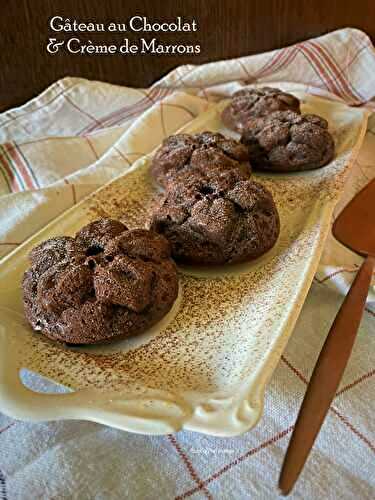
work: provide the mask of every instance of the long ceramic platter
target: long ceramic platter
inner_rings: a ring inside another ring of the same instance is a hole
[[[318,170],[294,174],[253,174],[257,180],[264,183],[274,196],[281,217],[281,233],[275,248],[259,259],[247,264],[214,268],[180,268],[180,296],[167,317],[145,334],[109,345],[72,349],[49,341],[40,334],[33,332],[23,318],[20,283],[23,273],[28,266],[27,255],[32,247],[45,239],[62,234],[72,235],[83,225],[102,216],[118,218],[131,227],[144,226],[157,191],[149,174],[150,155],[139,159],[129,171],[97,191],[55,220],[3,260],[0,266],[0,410],[13,417],[27,420],[86,419],[133,432],[156,434],[173,432],[183,428],[219,436],[239,435],[253,427],[261,416],[265,388],[292,332],[317,267],[330,226],[333,210],[358,152],[365,132],[367,117],[365,111],[300,93],[304,112],[314,112],[328,119],[336,145],[336,158],[327,166]],[[19,374],[24,367],[72,389],[64,394],[44,394],[33,392],[22,384]],[[227,133],[220,120],[220,113],[225,103],[221,101],[189,123],[184,132],[209,130]]]

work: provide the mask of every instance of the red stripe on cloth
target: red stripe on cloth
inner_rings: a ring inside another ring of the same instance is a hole
[[[375,453],[375,445],[365,436],[352,424],[350,422],[347,418],[347,417],[343,415],[335,408],[331,407],[330,410],[339,418],[341,422],[345,424],[352,432],[354,434],[363,442],[368,446],[373,453]]]
[[[207,479],[203,481],[203,485],[206,486],[218,478],[232,468],[243,462],[243,461],[259,452],[283,438],[293,430],[294,426],[291,426],[276,434],[266,441],[265,441],[258,446],[249,450],[249,451],[235,459],[213,474]],[[181,495],[177,496],[174,500],[181,500],[190,496],[198,492],[201,488],[198,487],[187,491]]]
[[[365,374],[358,379],[351,383],[346,386],[336,393],[336,397],[341,394],[348,391],[349,390],[353,387],[365,380],[372,377],[375,373],[375,370],[371,370],[371,371]],[[303,382],[307,385],[308,385],[308,381],[297,368],[292,365],[285,357],[283,354],[281,357],[282,360],[295,375]]]
[[[81,108],[73,101],[71,99],[68,95],[64,95],[65,100],[68,102],[76,109],[82,114],[91,120],[97,125],[101,126],[101,122],[97,119],[91,114]]]
[[[261,77],[266,77],[269,73],[276,72],[285,66],[287,66],[296,55],[298,51],[296,46],[286,47],[288,48],[281,49],[275,54],[269,58],[267,62],[257,71],[252,75],[248,70],[245,65],[242,61],[237,61],[241,67],[247,75],[245,82],[250,83],[257,80]],[[221,82],[215,82],[215,86],[219,83],[223,83],[232,82],[232,80],[225,80]],[[206,90],[201,87],[192,87],[195,88],[199,88],[203,91]]]
[[[375,370],[372,370],[358,379],[337,392],[336,396],[337,396],[348,390],[364,380],[373,376],[375,372]],[[314,277],[314,281],[316,281],[320,284],[322,284],[328,279],[342,272],[357,272],[359,268],[354,268],[356,269],[341,269],[333,273],[322,280],[317,279],[319,278]],[[375,312],[370,309],[367,307],[365,307],[365,311],[371,315],[375,317]],[[290,367],[293,369],[292,365]]]
[[[0,158],[0,172],[5,182],[9,192],[11,193],[13,191],[11,181],[13,180],[9,178],[8,173],[2,165],[3,163],[1,157]]]
[[[18,175],[21,177],[22,181],[27,188],[32,189],[34,188],[34,184],[28,172],[23,163],[23,159],[17,154],[14,146],[9,146],[9,144],[4,144],[3,146],[5,151],[7,152],[13,164],[14,169],[17,170]]]
[[[270,74],[275,73],[288,66],[295,57],[297,53],[297,49],[293,47],[292,49],[290,48],[284,50],[282,54],[283,57],[278,58],[271,62],[270,66],[259,73],[255,74],[254,81],[258,80],[267,76]]]
[[[169,88],[170,90],[174,90],[179,89],[185,85],[185,87],[195,89],[201,89],[203,85],[198,85],[186,84],[183,82],[183,78],[184,78],[188,75],[192,76],[190,75],[195,72],[193,71],[199,70],[199,67],[195,67],[188,71],[188,73],[178,76],[176,79],[172,84],[168,84],[168,86],[163,85],[159,85],[160,88]],[[228,83],[232,83],[233,81],[233,77],[229,79],[217,80],[213,83],[210,85],[218,85]],[[181,81],[183,85],[179,85],[180,80]],[[239,80],[244,80],[240,78],[239,78]]]
[[[16,422],[13,422],[9,424],[5,427],[1,429],[0,430],[0,434],[6,431],[16,424]]]
[[[127,153],[121,152],[122,155],[127,155],[128,157],[132,156],[136,156],[140,157],[145,156],[148,154],[144,152],[138,152],[133,151],[129,152],[125,152]],[[115,149],[119,152],[118,148],[114,147],[116,146],[111,146]]]
[[[167,84],[169,85],[164,88],[178,88],[180,87],[179,83],[182,82],[180,83],[184,84],[183,79],[189,75],[190,75],[198,68],[194,66],[194,67],[190,69],[185,73],[178,75],[177,76],[177,77],[172,84]],[[177,68],[175,71],[182,69],[183,68]],[[191,87],[191,85],[188,86]]]
[[[259,79],[259,78],[267,75],[271,71],[275,71],[284,66],[285,62],[287,62],[282,59],[286,58],[288,60],[297,54],[299,44],[293,46],[284,48],[277,51],[269,59],[251,78],[252,80]],[[178,76],[173,84],[169,88],[179,88],[178,84],[181,82],[184,84],[183,79],[190,75],[199,68],[194,67],[188,72],[184,74]],[[217,85],[226,83],[234,81],[232,79],[224,79],[226,80],[216,81],[212,84]],[[189,84],[188,87],[193,88],[202,88],[198,86],[194,86]]]
[[[357,165],[359,171],[364,179],[365,179],[366,183],[372,180],[372,178],[365,173],[363,169],[364,168],[357,160],[353,163],[356,165]],[[366,168],[368,167],[366,166],[364,167]]]
[[[162,128],[163,138],[166,138],[167,136],[166,126],[165,124],[163,108],[163,104],[161,101],[160,106],[160,114],[161,124]]]
[[[363,100],[360,95],[354,93],[350,87],[351,84],[349,82],[344,76],[341,71],[336,61],[332,55],[324,45],[317,42],[311,41],[310,46],[314,47],[319,54],[321,55],[322,59],[326,62],[327,68],[331,73],[335,81],[339,83],[343,91],[348,97],[356,102]]]
[[[288,48],[284,48],[282,49],[281,49],[267,60],[267,61],[259,70],[255,72],[254,77],[257,78],[266,74],[269,68],[274,67],[280,59],[286,57]]]
[[[148,95],[133,105],[121,108],[106,119],[105,125],[108,126],[119,123],[120,120],[124,120],[130,118],[151,107],[154,102]]]
[[[241,60],[238,60],[237,62],[245,74],[247,78],[252,78],[251,74],[249,72],[246,67]]]
[[[22,147],[26,146],[27,145],[31,145],[42,142],[49,141],[63,140],[66,138],[60,137],[42,137],[44,138],[39,138],[23,142],[21,143]],[[20,146],[15,144],[17,143],[12,142],[7,144],[11,145],[9,147],[15,148]],[[0,157],[2,156],[6,156],[6,151],[4,150],[1,154],[0,152]]]
[[[151,88],[152,93],[151,91],[147,94],[154,104],[168,95],[172,94],[176,90],[166,87],[157,86],[157,85]]]
[[[329,91],[338,96],[343,97],[342,93],[337,85],[331,78],[325,69],[323,64],[320,58],[316,56],[313,50],[309,47],[307,43],[303,43],[305,44],[301,44],[301,48],[307,57],[307,59],[315,69],[317,74],[320,78],[322,82]]]
[[[11,190],[13,192],[20,192],[24,190],[23,186],[21,182],[13,172],[5,157],[5,155],[0,155],[0,161],[3,167],[3,169],[9,181]]]
[[[200,90],[204,98],[207,102],[208,104],[209,100],[209,99],[206,88],[205,87],[201,87]]]
[[[7,152],[13,163],[14,167],[17,171],[26,187],[32,189],[36,187],[33,180],[24,163],[23,159],[16,149],[15,145],[8,143],[3,144],[3,149]]]
[[[288,361],[284,355],[283,356],[282,354],[281,359],[288,367],[291,371],[293,371],[296,376],[303,382],[307,385],[308,383],[308,381],[301,372],[300,372]]]
[[[101,121],[103,127],[109,127],[112,119],[118,116],[125,111],[128,110],[131,117],[132,110],[135,108],[139,109],[138,108],[139,105],[141,108],[146,101],[149,105],[150,98],[142,98],[134,104],[119,109],[103,117]],[[79,135],[83,135],[95,130],[96,126],[94,125],[89,125],[80,131]]]
[[[335,271],[320,280],[317,277],[316,280],[317,280],[319,284],[323,284],[325,282],[338,275],[342,273],[353,273],[358,272],[358,268],[342,268],[340,269]]]
[[[40,186],[39,182],[29,161],[19,145],[17,143],[13,143],[15,148],[15,150],[22,160],[24,165],[32,179],[34,184],[36,188],[39,188]]]
[[[20,187],[20,191],[25,190],[26,186],[25,180],[21,174],[20,170],[15,163],[10,153],[16,146],[15,142],[10,146],[8,145],[12,143],[4,143],[1,147],[2,151],[2,155],[4,162],[4,164],[8,166],[10,173],[16,178],[18,183]]]
[[[0,124],[1,128],[2,127],[13,121],[17,121],[19,119],[39,111],[49,105],[54,101],[60,97],[62,97],[66,92],[70,90],[74,87],[78,85],[78,83],[75,83],[69,87],[63,88],[60,93],[56,94],[51,100],[46,102],[34,109],[21,114],[16,114],[18,115],[11,117],[10,115],[9,119]]]
[[[350,67],[361,54],[362,52],[366,50],[370,50],[371,49],[367,46],[369,45],[365,45],[361,47],[357,50],[357,51],[348,62],[347,62],[345,67],[339,70],[340,75],[341,74],[345,74],[348,70]],[[355,89],[354,89],[356,93],[360,96],[360,101],[356,101],[358,102],[352,104],[353,106],[357,106],[363,104],[367,102],[365,98]],[[353,86],[350,82],[350,80],[348,80],[349,84],[353,87]]]
[[[279,61],[279,64],[275,67],[270,68],[268,72],[269,74],[270,70],[275,71],[279,71],[280,69],[285,67],[289,65],[295,58],[299,51],[298,52],[298,47],[294,46],[288,49],[287,56],[285,59]]]
[[[327,46],[324,46],[326,51],[331,57],[335,62],[339,72],[341,76],[342,74],[354,94],[356,94],[358,99],[357,100],[358,104],[362,104],[366,102],[366,99],[353,84],[349,77],[345,75],[348,69],[364,50],[368,50],[370,47],[366,42],[365,44],[361,45],[357,51],[352,57],[345,67],[341,69],[333,56]],[[375,57],[372,45],[371,46],[371,54]]]
[[[344,387],[340,390],[337,392],[336,397],[346,392],[357,385],[366,380],[372,377],[375,373],[375,369],[373,370],[372,370],[363,375],[359,378],[353,382]]]
[[[168,107],[175,108],[183,110],[189,114],[192,118],[196,118],[197,115],[196,115],[186,107],[182,105],[169,103],[166,102],[161,104],[165,107]],[[203,92],[203,89],[202,90]]]
[[[276,72],[281,70],[283,68],[287,67],[295,58],[298,53],[298,51],[297,47],[292,47],[287,56],[284,60],[280,61],[278,65],[275,67],[269,69],[273,71],[271,72]]]
[[[91,141],[88,136],[84,136],[88,145],[90,148],[96,159],[99,159],[99,157]]]
[[[208,499],[213,500],[212,496],[205,486],[200,478],[196,472],[190,460],[186,454],[182,449],[179,444],[176,438],[172,435],[168,435],[167,437],[170,442],[174,447],[184,463],[191,477],[197,484],[199,490],[203,492]]]
[[[345,272],[350,273],[354,273],[358,272],[359,268],[358,267],[354,269],[346,268],[344,268],[340,269],[332,273],[321,280],[319,280],[315,275],[314,280],[319,284],[324,284],[324,283],[332,278],[337,275]],[[375,313],[367,308],[365,308],[366,311],[371,313],[375,315]],[[375,275],[375,270],[373,273],[374,277]]]
[[[120,121],[124,121],[140,113],[145,109],[147,109],[145,106],[144,108],[138,109],[131,112],[126,113],[121,119],[117,119],[116,122],[113,118],[113,124],[109,122],[108,123],[102,122],[101,128],[95,125],[96,124],[87,126],[81,130],[78,134],[78,135],[83,136],[89,135],[92,133],[102,129],[103,128],[110,128],[110,127],[115,125],[116,123]]]
[[[148,94],[147,92],[145,97],[141,99],[134,104],[125,106],[107,115],[101,119],[101,127],[108,127],[113,126],[142,112],[151,107],[154,102],[154,98],[162,94],[166,95],[172,92],[172,90],[167,88],[157,87],[153,87]],[[87,134],[99,128],[95,125],[91,125],[87,126],[79,132],[79,135]]]
[[[132,161],[130,161],[128,157],[115,146],[112,146],[113,149],[118,153],[121,158],[125,160],[128,164],[129,165],[133,164],[132,163]]]
[[[335,68],[331,63],[329,58],[319,44],[314,44],[311,42],[309,42],[309,47],[313,50],[323,66],[327,72],[327,75],[330,75],[331,80],[336,86],[338,90],[342,96],[350,99],[353,97],[349,91],[349,93],[343,84],[342,79],[339,78],[339,75]]]
[[[151,104],[148,102],[144,104],[140,109],[140,107],[133,109],[131,113],[127,112],[120,115],[114,119],[109,123],[109,126],[114,126],[119,124],[125,120],[138,115],[150,108],[154,104],[161,100],[168,95],[174,91],[166,88],[157,88],[156,92],[150,93],[150,98]]]
[[[70,186],[71,186],[73,202],[74,206],[77,202],[77,198],[76,191],[74,184],[69,182],[67,179],[64,179],[64,183]]]
[[[350,423],[346,416],[339,413],[338,410],[331,406],[330,405],[329,411],[332,411],[348,428],[368,446],[375,452],[375,447],[358,429],[354,427],[354,425]],[[298,369],[294,367],[291,363],[287,361],[285,357],[283,357],[283,360],[292,371],[307,385],[308,383],[304,376],[300,373]],[[351,389],[346,389],[349,390]]]

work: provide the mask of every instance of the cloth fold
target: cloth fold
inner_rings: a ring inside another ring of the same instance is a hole
[[[199,65],[180,66],[147,89],[136,89],[67,77],[53,84],[40,95],[23,106],[3,113],[0,117],[0,257],[4,257],[49,222],[102,185],[129,169],[136,160],[152,151],[168,135],[174,133],[218,101],[246,85],[271,85],[300,90],[375,111],[375,52],[368,35],[358,30],[349,28],[268,53]],[[49,498],[174,498],[276,498],[277,474],[305,387],[328,328],[362,260],[329,237],[317,274],[289,345],[280,362],[267,392],[264,418],[256,428],[242,437],[225,440],[185,432],[166,437],[135,436],[86,422],[32,424],[15,422],[0,414],[0,499]],[[374,405],[373,399],[375,366],[374,304],[369,302],[354,351],[338,394],[303,475],[291,498],[373,498],[375,491],[373,464],[375,450]],[[335,215],[355,193],[375,176],[375,121],[372,115],[361,151]],[[52,386],[38,377],[27,373],[25,382],[44,391]]]

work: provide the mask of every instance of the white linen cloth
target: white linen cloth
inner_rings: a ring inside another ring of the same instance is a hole
[[[345,29],[286,48],[264,54],[196,66],[190,65],[178,67],[148,89],[133,89],[75,78],[65,78],[55,83],[39,96],[23,106],[0,114],[0,257],[5,255],[57,216],[102,185],[125,171],[136,160],[156,147],[164,137],[173,133],[215,102],[245,85],[276,85],[284,81],[308,92],[375,110],[375,51],[369,39],[362,31]],[[320,266],[292,337],[267,390],[264,415],[257,427],[243,436],[225,439],[184,432],[162,437],[133,435],[88,422],[54,422],[39,424],[19,422],[0,414],[0,500],[27,499],[97,499],[212,498],[219,499],[276,498],[278,474],[295,419],[310,375],[326,334],[361,260],[329,237]],[[375,402],[375,313],[371,293],[357,341],[340,388],[305,469],[291,496],[302,499],[369,499],[375,497]],[[341,207],[375,175],[375,120],[371,117],[362,149],[340,203]],[[24,380],[36,390],[52,390],[51,384],[34,375],[27,375]]]

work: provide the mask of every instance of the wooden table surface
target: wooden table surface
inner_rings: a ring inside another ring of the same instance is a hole
[[[55,80],[64,76],[77,76],[106,81],[124,85],[145,87],[177,65],[189,63],[198,63],[266,51],[283,46],[339,28],[349,26],[363,29],[375,40],[375,2],[368,0],[317,0],[305,2],[298,0],[251,0],[245,1],[225,0],[138,0],[132,3],[122,0],[3,0],[0,21],[0,110],[21,104],[38,93]],[[120,42],[125,36],[132,39],[155,37],[165,43],[201,44],[200,55],[95,55],[85,56],[69,54],[58,54],[53,56],[47,53],[46,48],[49,37],[68,38],[76,35],[83,41],[89,40],[98,43]],[[106,22],[123,22],[133,15],[145,15],[151,20],[173,21],[176,16],[182,16],[188,20],[195,18],[200,29],[194,33],[165,33],[161,34],[123,33],[53,33],[49,26],[50,17],[56,16],[83,21]]]

